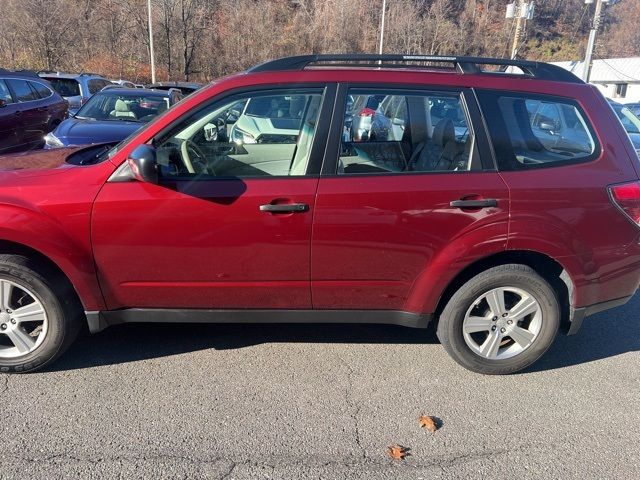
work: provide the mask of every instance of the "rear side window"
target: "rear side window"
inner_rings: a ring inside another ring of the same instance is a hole
[[[13,103],[13,98],[7,86],[4,81],[5,80],[0,80],[0,99],[3,99],[7,104],[12,103]]]
[[[107,85],[111,83],[104,80],[97,79],[93,79],[88,81],[88,86],[89,92],[90,94],[94,94],[99,91]]]
[[[460,93],[441,91],[384,92],[352,89],[347,97],[337,174],[433,172],[462,172],[480,168],[478,156],[474,154],[474,137]]]
[[[599,149],[593,129],[579,105],[572,100],[564,98],[523,94],[502,94],[490,92],[479,92],[478,96],[487,122],[500,170],[518,170],[549,167],[593,160],[599,155]]]
[[[37,93],[39,97],[39,98],[44,99],[49,97],[53,94],[52,93],[46,86],[40,83],[34,82],[29,82],[29,84],[33,90],[34,89]]]
[[[79,84],[76,80],[72,79],[64,78],[46,78],[51,84],[55,91],[59,93],[62,97],[71,97],[80,95],[80,88]]]
[[[18,102],[27,102],[35,100],[39,98],[36,92],[30,88],[28,82],[24,80],[14,79],[8,79],[7,82],[13,91]]]

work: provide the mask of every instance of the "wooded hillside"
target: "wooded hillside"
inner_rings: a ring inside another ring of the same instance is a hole
[[[240,70],[273,57],[305,53],[340,52],[376,52],[382,0],[152,0],[154,38],[158,79],[207,80]],[[150,77],[146,0],[3,0],[0,42],[0,67],[95,72],[114,78],[148,81]],[[515,22],[504,18],[507,0],[387,0],[385,53],[458,54],[508,56]],[[567,60],[583,57],[593,6],[589,10],[582,0],[537,0],[534,20],[527,22],[526,39],[521,50],[521,57],[544,60]],[[606,21],[596,49],[596,57],[640,55],[640,0],[622,0],[605,8]]]

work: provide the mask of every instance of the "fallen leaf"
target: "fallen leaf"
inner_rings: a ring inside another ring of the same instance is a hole
[[[434,433],[438,428],[437,423],[434,417],[427,415],[422,415],[419,419],[420,426],[427,429],[428,430],[432,433]]]
[[[403,459],[408,455],[410,455],[409,452],[410,449],[402,446],[400,445],[392,445],[387,448],[387,451],[390,456],[394,459],[399,460]]]

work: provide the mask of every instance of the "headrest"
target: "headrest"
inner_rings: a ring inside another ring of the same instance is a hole
[[[117,99],[115,105],[115,111],[118,112],[130,112],[130,110],[127,104],[123,100],[119,99]]]
[[[438,146],[443,147],[450,141],[455,141],[455,128],[452,120],[447,118],[442,118],[436,125],[433,131],[432,140],[434,144]]]

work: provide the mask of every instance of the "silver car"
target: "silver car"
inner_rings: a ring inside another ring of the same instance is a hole
[[[49,81],[53,87],[69,104],[69,116],[73,116],[80,108],[92,95],[101,90],[106,86],[113,84],[109,80],[98,75],[86,73],[74,74],[55,72],[39,72],[39,76]]]

